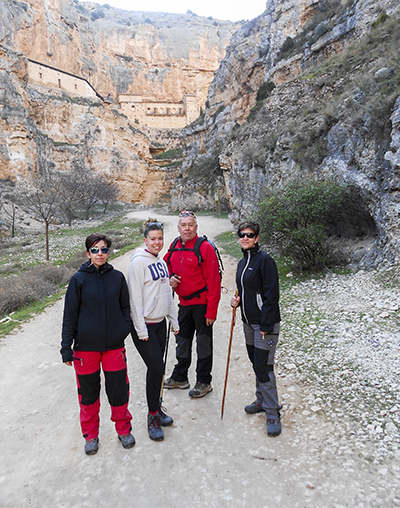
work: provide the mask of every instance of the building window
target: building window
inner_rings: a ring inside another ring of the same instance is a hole
[[[77,90],[77,84],[75,84],[75,90]]]
[[[58,79],[58,88],[61,88],[61,81],[62,80]]]
[[[42,79],[42,74],[43,73],[39,72],[39,78]]]

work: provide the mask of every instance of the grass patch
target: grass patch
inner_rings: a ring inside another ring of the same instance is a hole
[[[167,159],[178,159],[182,158],[183,154],[183,148],[175,148],[177,149],[172,149],[161,153],[154,156],[153,158],[157,160],[162,159],[160,160]]]
[[[241,249],[238,240],[237,235],[233,232],[227,232],[221,234],[217,236],[215,242],[219,250],[223,250],[225,254],[233,257],[238,260],[242,257]]]
[[[127,220],[124,216],[117,216],[102,223],[92,224],[85,222],[79,227],[59,229],[50,233],[50,243],[51,263],[42,264],[45,258],[44,235],[40,234],[30,237],[28,241],[26,236],[17,236],[11,239],[4,238],[0,254],[0,316],[0,335],[5,335],[28,319],[34,314],[40,312],[63,295],[66,285],[73,274],[86,259],[84,241],[89,234],[99,231],[109,235],[113,241],[110,263],[114,259],[137,247],[141,243],[142,237],[140,231],[141,223]]]
[[[44,311],[49,306],[53,304],[64,296],[66,290],[64,288],[52,295],[45,297],[43,301],[36,301],[10,314],[7,319],[2,319],[0,323],[0,337],[3,337],[9,334],[28,320]]]

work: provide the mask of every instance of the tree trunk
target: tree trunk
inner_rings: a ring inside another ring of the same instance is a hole
[[[45,228],[46,246],[46,261],[49,261],[49,222],[47,221],[45,221]]]
[[[15,218],[16,214],[15,205],[16,204],[12,203],[12,228],[11,226],[12,238],[16,237],[15,236]]]

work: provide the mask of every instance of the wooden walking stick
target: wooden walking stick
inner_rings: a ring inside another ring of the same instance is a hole
[[[237,307],[233,307],[232,314],[232,319],[231,326],[229,343],[228,348],[228,352],[226,370],[224,387],[223,394],[221,412],[221,420],[223,419],[225,400],[227,384],[229,368],[230,358],[231,348],[233,336],[233,332],[235,324],[235,320],[236,312]],[[239,293],[240,292],[236,291],[235,296],[237,298]]]

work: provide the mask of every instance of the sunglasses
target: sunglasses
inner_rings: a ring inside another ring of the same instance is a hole
[[[146,229],[148,229],[154,227],[154,226],[163,229],[164,224],[161,222],[150,222],[146,224]]]
[[[184,217],[192,217],[196,218],[196,216],[194,212],[190,211],[181,211],[179,215],[179,218]]]
[[[248,233],[246,232],[239,232],[238,235],[238,237],[242,239],[246,237],[250,239],[252,239],[256,237],[256,234],[253,232]]]
[[[102,254],[108,254],[110,249],[107,247],[100,247],[102,248],[96,247],[91,247],[89,250],[91,254],[98,254],[100,250]]]

